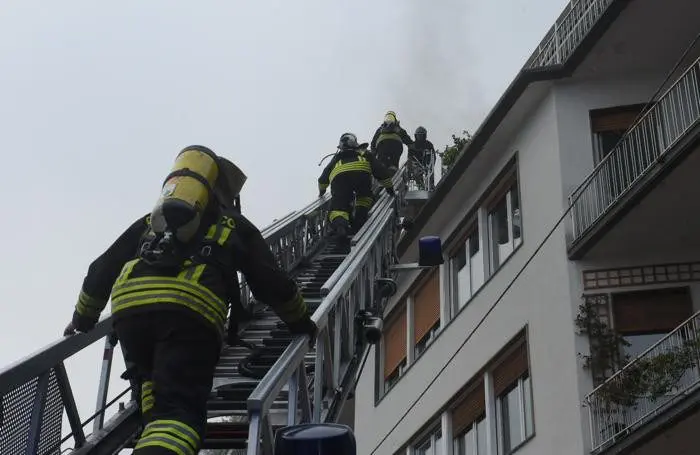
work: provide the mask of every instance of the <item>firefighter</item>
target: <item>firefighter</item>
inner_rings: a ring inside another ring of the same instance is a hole
[[[403,144],[409,145],[413,142],[408,133],[401,127],[396,115],[393,111],[388,111],[385,116],[383,122],[376,131],[371,141],[371,148],[374,152],[381,163],[391,170],[394,174],[398,170],[400,158],[403,151]]]
[[[195,455],[200,449],[206,426],[207,403],[225,335],[225,323],[228,303],[238,297],[238,287],[234,277],[238,271],[242,272],[255,298],[272,307],[293,333],[316,337],[316,328],[306,304],[296,284],[277,264],[259,230],[233,206],[246,178],[233,163],[216,155],[204,146],[189,146],[179,154],[172,172],[168,176],[155,209],[135,222],[100,256],[91,264],[85,277],[71,321],[64,331],[65,335],[92,330],[110,297],[115,330],[122,346],[126,361],[133,364],[141,382],[141,408],[145,426],[133,453],[137,455]]]
[[[427,138],[427,129],[420,125],[415,131],[414,136],[415,140],[408,148],[408,164],[411,173],[416,180],[416,182],[421,189],[432,190],[434,186],[434,167],[437,154],[432,143]],[[425,177],[428,177],[428,182],[425,182]]]
[[[318,180],[319,188],[319,197],[323,196],[330,184],[332,197],[330,202],[329,219],[331,226],[339,240],[346,240],[348,235],[357,232],[367,220],[370,209],[374,201],[372,190],[372,177],[376,178],[390,195],[394,195],[391,172],[371,154],[365,152],[367,144],[358,144],[356,136],[352,133],[344,133],[339,140],[338,152],[324,169]],[[353,210],[353,197],[355,201],[354,207],[355,212],[351,223],[351,214]]]

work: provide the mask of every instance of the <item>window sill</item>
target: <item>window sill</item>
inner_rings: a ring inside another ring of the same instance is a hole
[[[517,452],[531,441],[535,437],[536,433],[534,431],[533,434],[528,437],[522,442],[517,445],[509,451],[508,455],[511,455]]]
[[[412,363],[405,368],[403,373],[396,382],[390,389],[385,391],[375,399],[374,408],[378,407],[384,399],[412,369],[415,364],[434,346],[439,338],[452,324],[464,310],[470,306],[469,304],[479,295],[502,269],[515,257],[517,252],[524,246],[524,233],[521,233],[521,242],[513,251],[485,281],[482,285],[470,298],[463,307],[458,310],[450,319],[435,335],[433,340],[420,355],[415,357]],[[513,450],[517,450],[523,445],[527,443],[534,435],[527,439]],[[377,382],[375,378],[375,391]]]

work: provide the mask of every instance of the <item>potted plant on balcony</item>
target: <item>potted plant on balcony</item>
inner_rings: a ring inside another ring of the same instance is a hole
[[[626,340],[603,322],[596,311],[594,304],[589,301],[584,301],[579,310],[575,323],[579,333],[589,337],[590,355],[578,354],[583,360],[583,368],[591,371],[595,384],[602,384],[596,394],[601,400],[606,412],[614,413],[621,412],[626,408],[636,407],[640,399],[644,398],[654,402],[673,391],[685,373],[698,363],[698,355],[700,351],[700,333],[688,333],[681,343],[666,347],[663,352],[639,357],[630,362],[630,357],[623,351],[629,344]]]

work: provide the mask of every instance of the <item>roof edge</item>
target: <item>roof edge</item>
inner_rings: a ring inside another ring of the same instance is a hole
[[[412,227],[398,242],[397,251],[399,257],[404,255],[412,243],[447,196],[450,190],[458,181],[475,158],[479,154],[510,111],[526,90],[533,83],[559,79],[570,76],[583,61],[592,49],[631,0],[614,1],[594,25],[578,46],[564,63],[535,69],[521,69],[472,136],[470,143],[460,150],[459,157],[445,177],[438,183],[432,195],[414,219]]]

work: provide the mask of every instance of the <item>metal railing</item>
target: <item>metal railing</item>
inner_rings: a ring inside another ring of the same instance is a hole
[[[598,451],[645,424],[669,407],[687,397],[690,393],[700,389],[700,312],[698,312],[630,362],[587,395],[584,402],[589,411],[591,445],[593,453]]]
[[[585,235],[591,227],[634,186],[636,182],[652,170],[687,132],[700,122],[700,60],[696,60],[641,118],[631,126],[617,145],[594,169],[588,176],[569,196],[569,204],[572,205],[571,216],[573,227],[573,243]]]
[[[405,165],[406,169],[405,174],[405,180],[408,191],[432,191],[435,186],[435,175],[436,153],[431,156],[431,161],[426,165],[413,157],[409,157]]]
[[[395,262],[395,241],[398,235],[398,218],[394,198],[383,194],[374,206],[374,214],[356,237],[360,238],[341,266],[323,285],[322,292],[325,296],[321,304],[312,316],[319,329],[315,348],[308,345],[306,337],[297,338],[284,352],[262,380],[248,399],[249,422],[248,455],[270,454],[273,431],[268,412],[286,386],[287,394],[287,424],[291,425],[304,422],[322,422],[328,419],[334,406],[342,405],[343,396],[348,393],[347,384],[356,373],[361,347],[357,343],[360,333],[354,317],[358,311],[378,308],[379,296],[375,294],[375,279],[391,276],[389,266]],[[405,171],[403,167],[395,179],[399,201],[406,190],[401,177]],[[313,377],[307,377],[305,358],[311,349],[314,357]],[[259,445],[250,441],[263,441]]]
[[[105,339],[105,348],[99,382],[96,411],[93,426],[93,434],[103,429],[111,372],[113,353],[116,341],[112,334],[112,324],[111,315],[101,319],[93,330],[86,334],[79,334],[61,339],[0,371],[0,453],[43,455],[60,453],[62,425],[64,412],[70,425],[74,447],[80,447],[86,443],[86,435],[77,409],[64,363],[68,358],[101,339]],[[322,240],[330,195],[316,200],[302,209],[288,215],[265,228],[262,233],[281,266],[287,270],[292,270],[306,257],[312,255]],[[241,296],[243,304],[250,310],[254,300],[243,278],[241,284]],[[71,307],[65,307],[68,315]]]
[[[536,69],[565,63],[607,9],[615,0],[573,0],[568,3],[559,17],[547,33],[525,65],[523,69]]]

